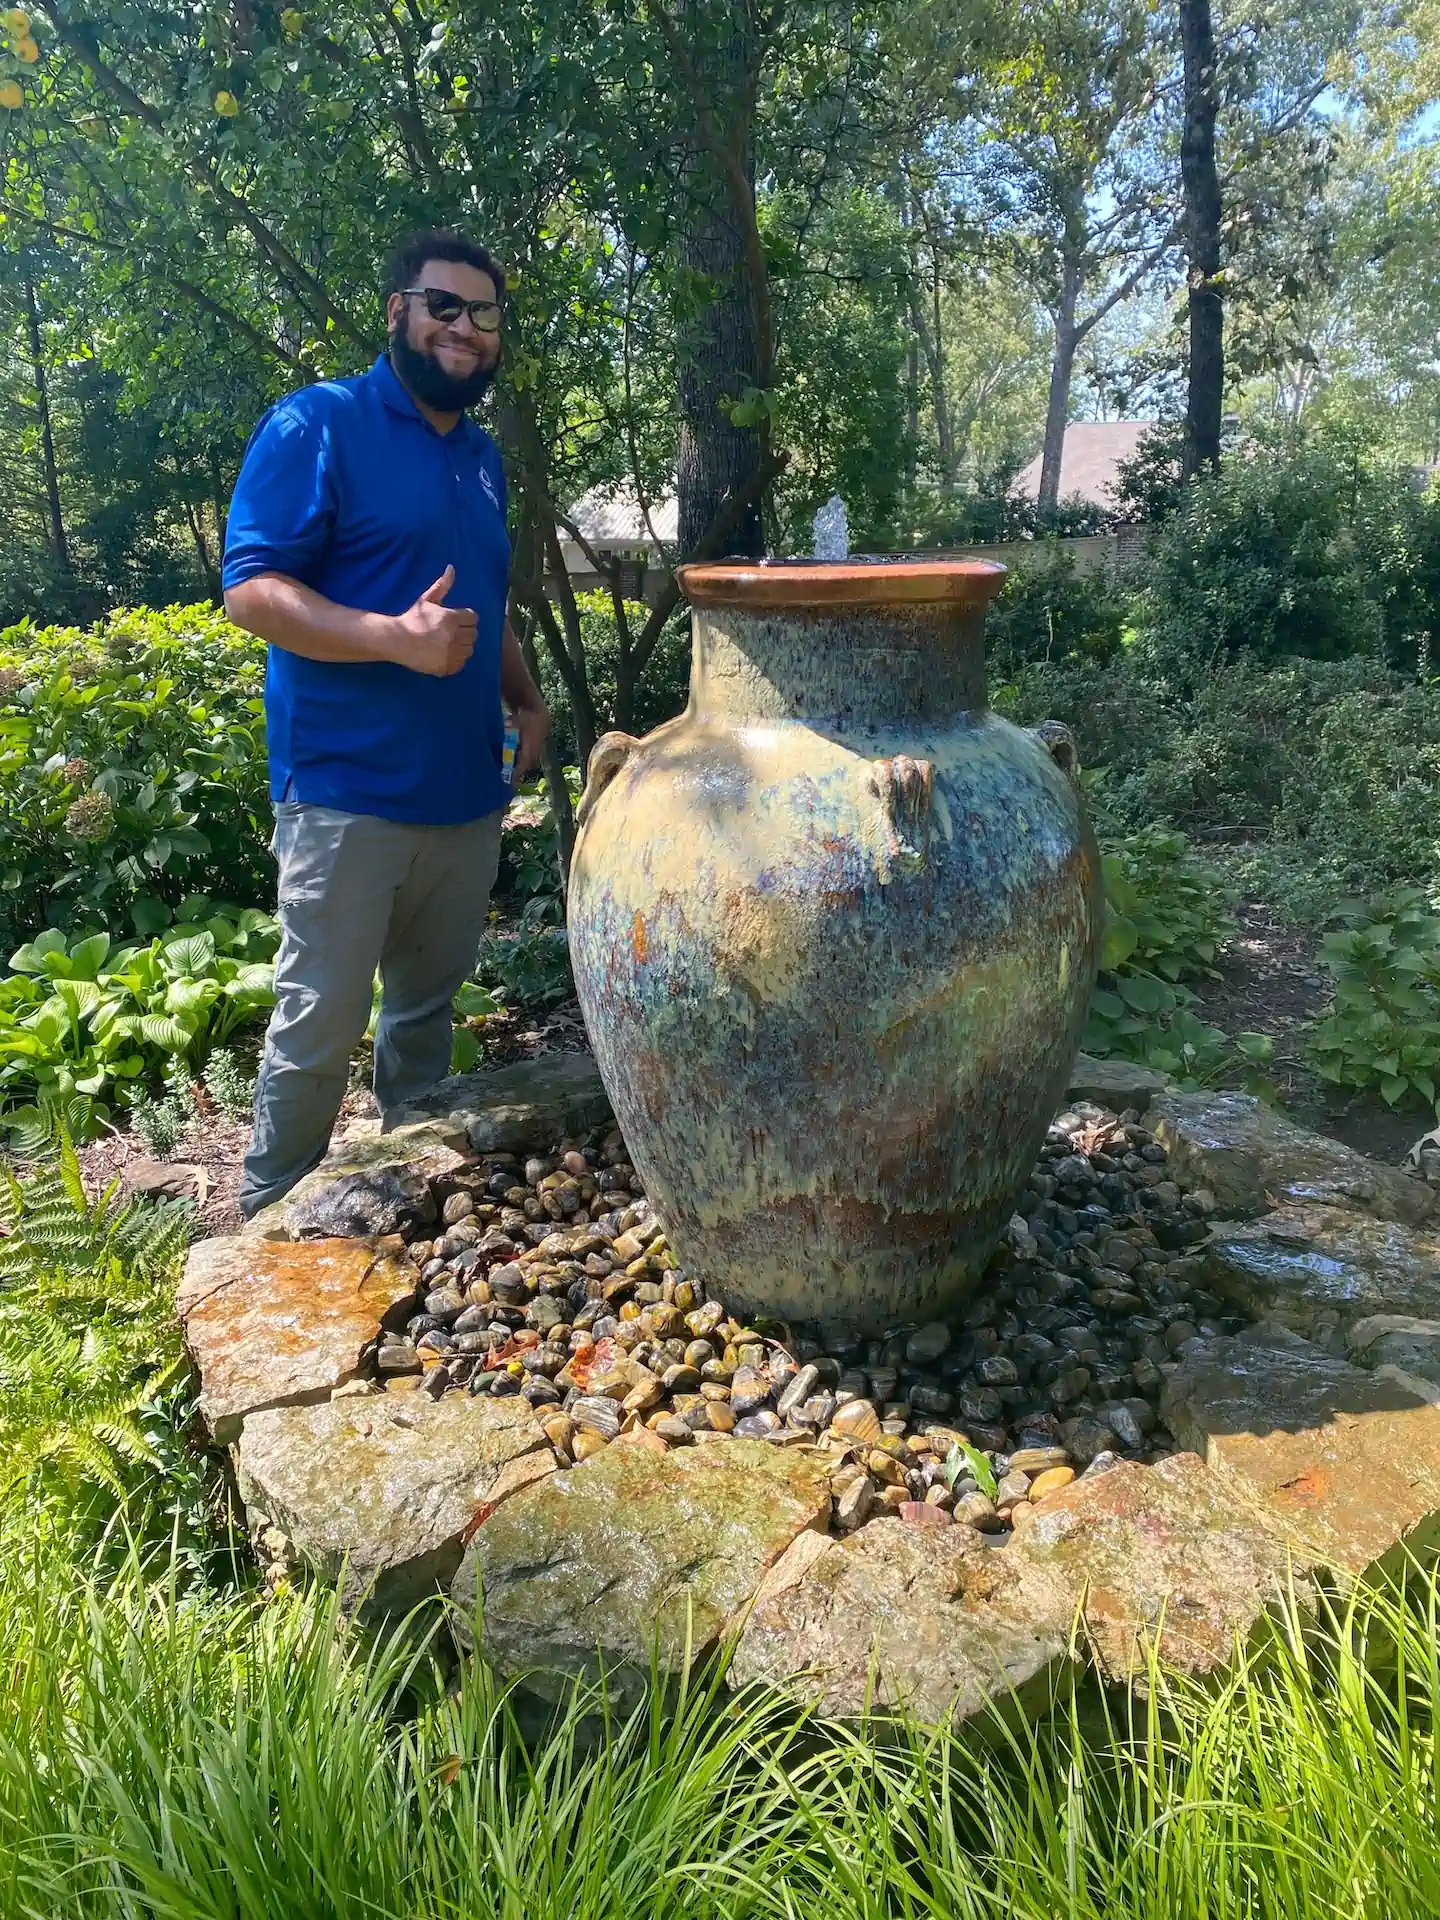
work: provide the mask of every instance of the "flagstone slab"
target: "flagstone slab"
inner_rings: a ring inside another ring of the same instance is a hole
[[[338,1585],[343,1605],[379,1613],[404,1611],[449,1585],[459,1568],[467,1530],[506,1499],[556,1469],[556,1458],[529,1404],[518,1398],[376,1394],[313,1406],[289,1406],[248,1416],[235,1451],[237,1481],[253,1534],[272,1526],[287,1536],[296,1559],[319,1577]]]
[[[1269,1213],[1257,1222],[1220,1224],[1205,1252],[1207,1278],[1218,1293],[1257,1318],[1264,1318],[1323,1343],[1374,1315],[1395,1314],[1440,1320],[1440,1235],[1432,1228],[1409,1227],[1347,1207],[1299,1204]]]
[[[994,1702],[1039,1711],[1074,1665],[1075,1589],[1066,1575],[1010,1548],[995,1547],[966,1525],[923,1530],[889,1518],[872,1521],[844,1540],[826,1539],[818,1552],[808,1541],[796,1543],[766,1579],[746,1620],[729,1673],[731,1686],[761,1683],[791,1693],[830,1716],[852,1718],[870,1711],[907,1713],[927,1724],[973,1716]]]
[[[228,1444],[238,1437],[246,1417],[269,1408],[317,1403],[358,1374],[364,1352],[394,1313],[413,1299],[417,1273],[399,1260],[400,1243],[355,1239],[276,1241],[244,1237],[200,1243],[191,1253],[176,1300],[186,1345],[201,1377],[199,1412],[217,1443]]]
[[[434,1217],[426,1183],[446,1176],[468,1162],[463,1136],[457,1144],[448,1129],[425,1123],[382,1134],[376,1121],[338,1137],[319,1166],[280,1201],[259,1211],[248,1224],[247,1235],[279,1239],[390,1235],[409,1222]]]
[[[824,1464],[799,1450],[776,1448],[762,1441],[728,1440],[719,1446],[687,1448],[661,1454],[636,1446],[613,1445],[573,1470],[559,1472],[502,1505],[474,1534],[453,1584],[462,1638],[480,1606],[484,1652],[504,1674],[534,1671],[533,1685],[557,1691],[567,1677],[604,1671],[620,1680],[649,1673],[653,1654],[662,1673],[671,1673],[715,1644],[753,1594],[765,1573],[799,1534],[828,1527],[832,1497]]]
[[[1322,1565],[1349,1579],[1390,1566],[1407,1551],[1429,1558],[1440,1548],[1440,1410],[1394,1380],[1354,1366],[1297,1339],[1273,1346],[1256,1334],[1191,1342],[1166,1384],[1162,1412],[1176,1439],[1241,1488],[1259,1511],[1273,1518]]]
[[[1169,1152],[1172,1176],[1185,1186],[1204,1187],[1214,1194],[1221,1217],[1254,1218],[1281,1207],[1317,1204],[1348,1208],[1417,1227],[1437,1218],[1436,1193],[1419,1179],[1372,1160],[1341,1143],[1302,1128],[1249,1094],[1171,1090],[1156,1095],[1145,1118]]]
[[[428,1123],[452,1146],[467,1147],[475,1153],[549,1151],[560,1139],[581,1137],[612,1122],[610,1105],[592,1055],[584,1052],[547,1054],[495,1070],[448,1076],[430,1094],[389,1116],[395,1124]]]
[[[1153,1100],[1172,1086],[1171,1080],[1163,1073],[1140,1064],[1116,1059],[1098,1059],[1083,1053],[1078,1054],[1072,1067],[1067,1090],[1067,1100],[1092,1102],[1117,1113],[1133,1110],[1144,1113]]]
[[[1253,1501],[1191,1452],[1167,1458],[1150,1467],[1124,1461],[1102,1475],[1079,1479],[1038,1503],[1036,1519],[1009,1551],[1059,1575],[1068,1583],[1080,1606],[1092,1655],[1106,1680],[1143,1685],[1149,1660],[1155,1651],[1169,1667],[1199,1677],[1224,1668],[1289,1598],[1308,1611],[1315,1602],[1309,1555],[1289,1545],[1275,1525],[1259,1515]]]

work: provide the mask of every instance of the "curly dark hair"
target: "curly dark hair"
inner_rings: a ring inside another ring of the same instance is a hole
[[[390,257],[381,301],[416,284],[416,277],[428,261],[436,260],[466,264],[489,275],[494,282],[497,298],[503,298],[506,284],[504,270],[485,247],[453,229],[433,228],[419,231],[406,238]]]

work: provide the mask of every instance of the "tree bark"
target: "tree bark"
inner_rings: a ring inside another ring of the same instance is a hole
[[[1220,288],[1222,199],[1215,147],[1217,110],[1214,39],[1210,0],[1180,0],[1179,11],[1184,67],[1184,114],[1180,155],[1188,270],[1189,361],[1186,424],[1182,468],[1186,478],[1219,465],[1224,381],[1223,304]]]
[[[682,173],[687,215],[681,255],[687,271],[712,286],[713,296],[677,329],[677,378],[680,418],[677,470],[680,550],[688,554],[713,524],[727,497],[743,491],[763,461],[769,439],[763,424],[736,425],[727,416],[729,404],[742,398],[747,387],[765,391],[770,385],[768,288],[754,218],[754,165],[750,120],[759,47],[744,0],[731,0],[724,26],[717,31],[705,0],[692,0],[678,12],[671,44],[689,43],[682,65],[700,132]],[[757,498],[731,537],[727,553],[757,557],[765,551],[761,505]]]
[[[72,571],[63,517],[59,481],[37,304],[33,284],[27,274],[23,284],[33,381],[41,433],[42,462],[51,548],[59,571],[67,574]]]
[[[1058,505],[1062,462],[1074,363],[1079,340],[1076,317],[1080,288],[1079,266],[1066,261],[1059,308],[1055,318],[1055,335],[1037,509],[1041,516],[1052,514]]]

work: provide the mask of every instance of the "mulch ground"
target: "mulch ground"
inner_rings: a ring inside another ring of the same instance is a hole
[[[78,1150],[88,1190],[97,1194],[117,1177],[124,1186],[156,1191],[168,1170],[165,1192],[197,1200],[203,1238],[236,1232],[242,1223],[235,1202],[250,1131],[250,1119],[233,1120],[216,1110],[202,1085],[193,1089],[198,1117],[172,1153],[156,1161],[138,1133],[125,1126],[108,1131]],[[541,1017],[502,1011],[487,1018],[484,1031],[485,1049],[479,1068],[496,1068],[545,1053],[583,1051],[588,1046],[577,1003],[571,1002]],[[358,1119],[374,1117],[377,1108],[368,1086],[369,1047],[356,1059],[352,1086],[341,1109],[339,1130]]]
[[[1234,911],[1240,927],[1218,962],[1219,981],[1195,983],[1200,1017],[1229,1034],[1259,1032],[1274,1040],[1274,1057],[1267,1071],[1287,1112],[1300,1124],[1337,1139],[1377,1159],[1397,1165],[1432,1122],[1422,1109],[1395,1113],[1373,1098],[1346,1097],[1319,1079],[1305,1062],[1305,1027],[1323,1012],[1329,1000],[1328,979],[1316,960],[1317,938],[1284,922],[1262,903],[1244,902]]]

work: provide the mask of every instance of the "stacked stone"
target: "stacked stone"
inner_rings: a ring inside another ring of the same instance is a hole
[[[850,1337],[816,1326],[744,1325],[677,1265],[618,1134],[564,1143],[547,1159],[490,1154],[436,1182],[406,1234],[419,1285],[403,1331],[385,1336],[374,1353],[375,1372],[391,1390],[521,1396],[534,1407],[562,1465],[574,1465],[620,1442],[655,1449],[722,1443],[731,1436],[823,1450],[831,1471],[834,1525],[842,1534],[885,1512],[936,1528],[962,1522],[997,1539],[1029,1523],[1037,1499],[1120,1458],[1150,1463],[1173,1450],[1158,1413],[1162,1388],[1185,1341],[1245,1325],[1201,1284],[1212,1196],[1180,1188],[1160,1144],[1138,1119],[1082,1102],[1056,1119],[1001,1246],[972,1302],[955,1323],[897,1327],[881,1338]]]

